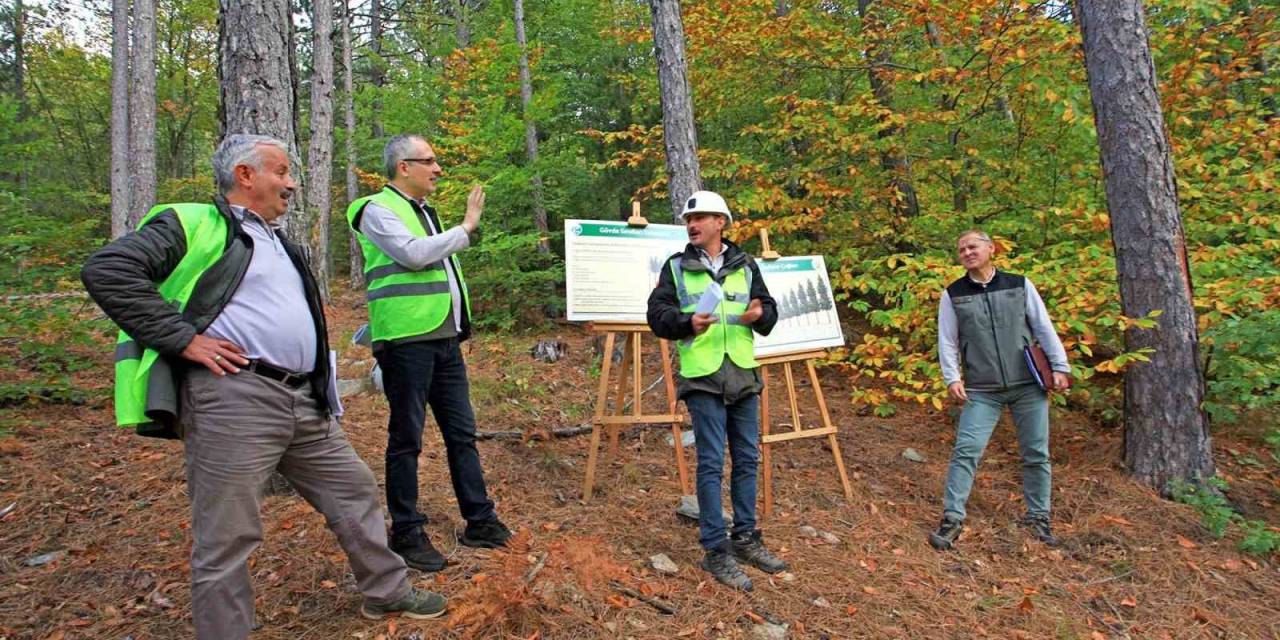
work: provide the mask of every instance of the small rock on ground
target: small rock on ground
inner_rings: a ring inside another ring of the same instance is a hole
[[[817,530],[811,526],[805,525],[798,528],[801,535],[808,538],[815,538],[819,535]]]
[[[679,572],[679,567],[664,552],[650,556],[650,565],[658,572],[668,574],[675,574]]]
[[[824,531],[820,533],[821,539],[825,542],[829,544],[840,544],[840,539],[833,534],[829,532]]]
[[[782,625],[765,622],[767,623],[753,625],[752,638],[755,640],[783,640],[787,637],[788,625],[782,624]]]
[[[923,463],[926,461],[925,457],[913,448],[908,447],[902,452],[901,456],[909,461],[919,463]]]

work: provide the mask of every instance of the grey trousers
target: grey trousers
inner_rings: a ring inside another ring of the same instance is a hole
[[[349,558],[360,591],[371,603],[388,603],[406,596],[410,589],[403,560],[388,548],[375,477],[349,444],[337,422],[323,415],[306,386],[296,389],[249,372],[219,377],[204,369],[192,370],[183,382],[181,423],[192,512],[192,608],[196,637],[203,640],[234,640],[246,638],[254,625],[253,597],[247,560],[263,539],[260,512],[262,485],[276,467],[323,517]]]
[[[1027,514],[1049,517],[1051,494],[1051,467],[1049,455],[1049,419],[1047,394],[1035,384],[1025,384],[1001,391],[987,392],[970,391],[958,422],[956,440],[944,489],[944,517],[961,521],[966,518],[966,504],[972,488],[975,471],[1004,408],[1009,406],[1014,422],[1021,456],[1024,498]]]

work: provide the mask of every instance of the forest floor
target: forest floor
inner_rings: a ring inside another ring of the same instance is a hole
[[[345,558],[319,515],[297,496],[270,496],[263,506],[264,543],[251,561],[260,639],[559,638],[765,638],[766,622],[787,626],[787,638],[1280,638],[1280,560],[1238,552],[1239,529],[1214,539],[1191,506],[1167,502],[1128,478],[1120,467],[1121,434],[1075,411],[1053,416],[1054,516],[1062,548],[1046,549],[1013,524],[1022,509],[1017,447],[1006,416],[979,470],[966,529],[955,552],[937,553],[924,540],[939,518],[941,485],[953,438],[949,413],[908,405],[891,418],[874,417],[851,406],[847,377],[824,368],[823,382],[853,487],[853,501],[844,500],[825,439],[784,442],[773,447],[775,512],[762,526],[767,543],[791,565],[790,576],[771,578],[749,569],[757,589],[750,595],[729,591],[700,570],[696,527],[673,515],[680,491],[665,428],[623,434],[620,455],[601,464],[596,495],[588,505],[580,502],[589,435],[545,439],[548,430],[577,427],[589,419],[597,382],[592,336],[582,327],[564,325],[538,334],[478,337],[465,346],[481,430],[519,430],[539,438],[483,440],[479,445],[492,496],[505,522],[520,530],[509,551],[477,551],[453,541],[461,527],[437,430],[429,425],[422,465],[423,508],[432,521],[427,531],[451,563],[441,574],[410,574],[415,583],[450,597],[451,616],[435,622],[364,621]],[[0,511],[16,504],[0,521],[0,639],[190,638],[189,521],[180,442],[139,438],[111,425],[109,347],[98,352],[82,354],[100,364],[76,375],[96,400],[84,405],[0,406]],[[1217,468],[1232,483],[1229,498],[1250,517],[1280,524],[1280,465],[1262,440],[1263,425],[1242,425],[1215,432]],[[347,398],[344,426],[353,445],[381,481],[386,409],[380,393],[366,392]],[[333,342],[340,347],[343,377],[357,377],[373,366],[369,351],[348,341],[364,314],[360,297],[343,293],[331,312]],[[528,347],[543,338],[564,340],[568,355],[554,364],[534,361]],[[679,573],[664,576],[650,567],[649,557],[660,552],[675,560]],[[925,463],[910,462],[901,455],[908,446],[923,454]],[[812,427],[818,414],[804,398],[804,424]],[[833,534],[835,539],[805,537],[805,525]],[[666,615],[646,601],[666,603],[675,613]],[[25,374],[3,370],[0,381]],[[775,401],[775,423],[786,421]]]

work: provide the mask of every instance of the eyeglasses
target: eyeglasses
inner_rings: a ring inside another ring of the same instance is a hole
[[[426,164],[430,164],[436,162],[436,158],[405,158],[400,161],[412,163],[417,162]]]

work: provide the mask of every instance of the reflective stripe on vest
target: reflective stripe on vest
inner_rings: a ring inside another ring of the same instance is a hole
[[[440,260],[420,270],[413,270],[398,263],[365,237],[355,225],[356,218],[371,201],[393,212],[413,235],[420,237],[432,235],[409,201],[387,186],[381,192],[355,200],[347,209],[348,224],[355,230],[365,259],[366,300],[369,304],[369,325],[372,340],[376,342],[426,334],[436,330],[451,317],[452,301],[445,264]],[[468,292],[456,256],[450,256],[451,265],[457,277],[466,313],[470,313]]]
[[[752,328],[740,323],[740,317],[747,309],[750,299],[750,267],[745,265],[726,276],[721,284],[724,296],[713,313],[719,320],[700,335],[676,342],[680,360],[680,375],[686,378],[694,378],[712,374],[719,370],[726,354],[739,368],[750,369],[759,366],[754,357]],[[707,271],[687,272],[680,267],[681,256],[669,260],[682,312],[695,313],[699,298],[713,280]]]
[[[151,209],[139,224],[139,228],[163,211],[173,210],[184,231],[186,246],[186,253],[170,274],[157,287],[161,297],[180,311],[185,308],[201,275],[221,258],[225,250],[227,233],[227,222],[213,204],[184,203],[159,205]],[[146,414],[147,391],[152,367],[159,355],[154,349],[144,348],[124,332],[120,330],[115,350],[115,410],[117,425],[128,426],[147,423],[152,421]]]

